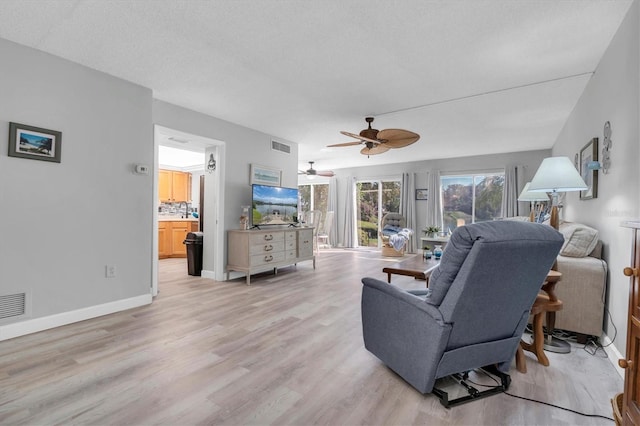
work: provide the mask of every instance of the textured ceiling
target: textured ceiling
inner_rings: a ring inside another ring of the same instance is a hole
[[[1,0],[0,5],[0,37],[39,49],[153,89],[154,97],[298,143],[300,169],[307,169],[309,160],[316,161],[316,169],[323,169],[550,148],[629,8],[632,0],[496,1],[395,1],[189,0]],[[368,158],[359,153],[359,147],[326,149],[324,145],[351,141],[340,130],[357,133],[366,126],[364,116],[375,116],[374,128],[406,128],[422,135],[420,141],[408,147]]]

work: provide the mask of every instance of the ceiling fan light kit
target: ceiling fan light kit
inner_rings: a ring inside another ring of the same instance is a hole
[[[386,152],[391,148],[395,149],[405,147],[416,142],[421,137],[416,133],[402,129],[389,129],[379,130],[372,128],[371,124],[375,118],[366,116],[365,120],[368,124],[368,128],[363,130],[357,135],[353,133],[342,131],[340,133],[353,138],[358,139],[358,141],[329,145],[327,147],[336,147],[353,146],[363,144],[366,146],[361,149],[360,153],[367,156],[380,154]]]

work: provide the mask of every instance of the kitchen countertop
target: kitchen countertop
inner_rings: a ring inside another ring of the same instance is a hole
[[[158,217],[158,221],[183,221],[194,222],[198,222],[198,219],[193,217],[187,218],[182,218],[178,215],[159,215]]]

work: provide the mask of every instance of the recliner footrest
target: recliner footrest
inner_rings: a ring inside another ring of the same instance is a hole
[[[453,399],[449,399],[449,393],[434,386],[431,392],[439,398],[441,404],[446,408],[450,408],[454,406],[507,391],[511,382],[510,376],[497,370],[494,365],[481,368],[486,374],[496,376],[500,379],[500,385],[493,386],[486,390],[480,391],[476,388],[467,382],[469,376],[469,372],[452,374],[449,377],[466,390],[467,395]]]

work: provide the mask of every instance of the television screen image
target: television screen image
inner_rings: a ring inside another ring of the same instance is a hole
[[[298,189],[253,184],[252,189],[252,226],[271,225],[289,225],[297,223],[298,209]]]

